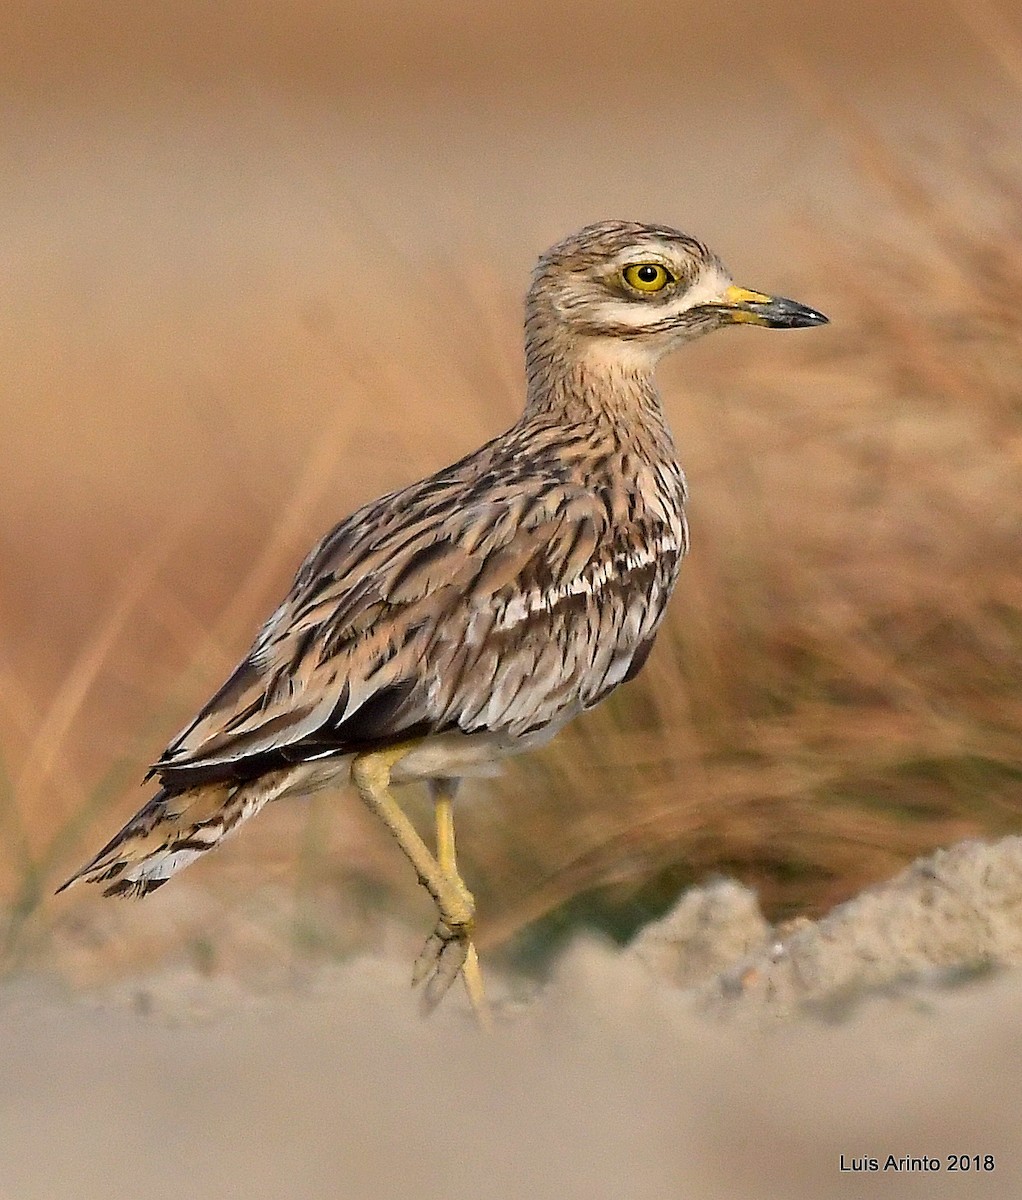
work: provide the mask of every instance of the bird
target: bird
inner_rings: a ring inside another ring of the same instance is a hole
[[[80,879],[105,884],[105,895],[141,897],[164,885],[175,872],[216,846],[269,802],[351,782],[394,837],[437,907],[437,922],[413,968],[412,985],[423,985],[423,1007],[431,1011],[460,975],[479,1024],[489,1026],[490,1014],[473,937],[476,903],[457,867],[453,802],[462,778],[494,772],[503,757],[535,749],[638,673],[650,652],[688,546],[687,487],[653,376],[664,355],[710,331],[737,324],[783,329],[824,325],[829,318],[801,303],[737,286],[720,259],[700,241],[666,225],[611,220],[588,225],[540,255],[525,301],[525,406],[517,423],[452,465],[361,507],[330,531],[304,560],[285,599],[266,621],[241,664],[150,768],[159,790],[60,891]],[[425,780],[433,800],[434,848],[428,846],[395,798],[393,787]]]

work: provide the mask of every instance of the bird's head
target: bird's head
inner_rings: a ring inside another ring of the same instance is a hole
[[[540,257],[527,300],[527,322],[531,332],[543,342],[551,338],[563,348],[568,344],[613,357],[623,356],[652,364],[682,343],[707,332],[732,324],[751,324],[774,328],[795,328],[828,323],[826,316],[797,302],[736,286],[722,262],[701,242],[672,228],[629,222],[608,221],[588,226],[560,242]]]

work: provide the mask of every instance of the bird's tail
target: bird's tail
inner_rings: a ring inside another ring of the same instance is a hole
[[[176,792],[163,788],[133,817],[95,857],[62,885],[58,893],[80,879],[95,883],[110,881],[103,895],[143,896],[163,885],[172,874],[221,842],[224,837],[282,791],[255,781],[243,784],[211,783]]]

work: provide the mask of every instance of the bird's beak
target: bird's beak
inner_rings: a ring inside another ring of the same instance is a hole
[[[826,324],[829,319],[821,313],[790,299],[767,295],[732,285],[724,291],[722,298],[713,305],[725,314],[727,320],[733,323],[747,323],[774,328],[798,328]]]

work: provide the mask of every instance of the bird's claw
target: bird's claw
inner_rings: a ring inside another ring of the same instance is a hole
[[[425,983],[422,999],[422,1006],[425,1013],[432,1012],[457,978],[464,968],[471,944],[467,927],[453,929],[442,919],[428,938],[413,967],[412,987]]]

